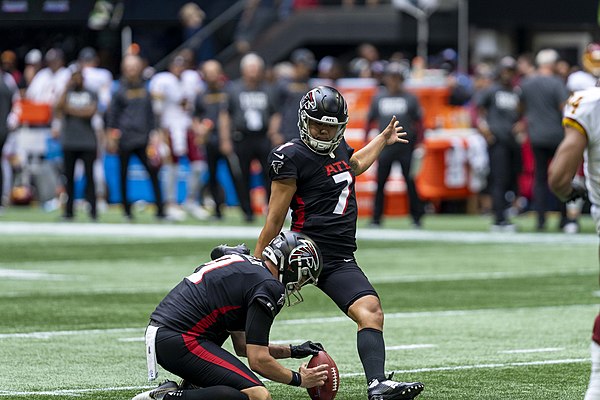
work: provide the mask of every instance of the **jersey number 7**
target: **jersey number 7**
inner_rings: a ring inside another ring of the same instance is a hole
[[[341,192],[339,196],[338,201],[335,208],[333,212],[335,214],[343,215],[346,210],[349,196],[350,192],[350,188],[349,188],[353,181],[352,176],[349,171],[345,171],[338,174],[333,175],[332,177],[335,183],[344,183],[344,187]]]

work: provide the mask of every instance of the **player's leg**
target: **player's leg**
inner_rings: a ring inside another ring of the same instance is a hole
[[[128,200],[127,195],[127,178],[128,166],[131,153],[129,150],[125,150],[120,148],[118,152],[119,159],[120,163],[120,179],[121,201],[125,217],[132,218],[131,210],[131,206]]]
[[[184,203],[184,209],[195,218],[201,220],[207,219],[209,215],[205,209],[201,207],[200,202],[201,184],[202,176],[207,168],[205,157],[199,146],[195,142],[192,130],[188,130],[187,137],[189,168],[190,170],[187,179],[186,199]]]
[[[591,362],[592,362],[590,378],[588,388],[584,400],[600,400],[600,327],[600,313],[595,320],[591,345],[590,349],[591,351]]]
[[[239,175],[240,176],[234,176],[234,181],[237,179],[236,190],[240,206],[248,222],[252,221],[254,218],[253,212],[251,208],[250,191],[250,173],[252,157],[252,138],[245,138],[238,142],[234,142],[234,152],[236,153],[238,165]],[[234,172],[235,167],[231,164],[232,160],[230,160],[230,168],[234,175],[238,175]]]
[[[145,147],[139,147],[133,151],[137,156],[142,164],[145,168],[149,175],[151,182],[155,199],[155,203],[157,210],[156,215],[159,219],[165,216],[164,211],[164,206],[162,198],[162,194],[158,177],[159,170],[154,166],[150,163]]]
[[[377,293],[360,268],[353,257],[334,261],[325,260],[326,267],[319,278],[318,287],[328,295],[344,313],[357,323],[357,348],[368,385],[368,395],[370,400],[413,399],[423,390],[423,384],[419,382],[406,383],[393,381],[385,376],[385,344],[383,336],[383,324],[384,316]]]
[[[65,172],[64,173],[66,182],[65,187],[67,195],[67,199],[64,214],[64,218],[69,219],[73,218],[74,214],[74,195],[75,187],[74,182],[75,176],[76,152],[71,150],[66,150],[63,152],[64,168]]]
[[[217,175],[217,167],[220,156],[218,142],[211,140],[206,145],[206,154],[209,176],[209,181],[208,181],[210,192],[214,202],[214,216],[218,219],[222,219],[222,207],[224,200],[221,195],[219,182]]]
[[[584,400],[600,400],[600,313],[596,318],[594,323],[591,346],[591,360],[592,364],[589,385]],[[590,212],[596,226],[597,233],[600,235],[600,208],[592,204]],[[599,245],[598,256],[600,262],[600,247]]]
[[[268,204],[270,197],[270,192],[271,188],[269,175],[269,171],[270,167],[268,163],[268,158],[272,147],[271,140],[266,136],[258,140],[256,144],[257,148],[256,152],[258,152],[256,156],[260,163],[262,168],[262,176],[265,190],[266,198],[266,204]]]
[[[188,335],[182,335],[164,328],[159,328],[156,339],[156,348],[157,360],[162,367],[201,389],[183,389],[187,399],[200,400],[217,398],[226,400],[232,399],[268,400],[270,396],[267,390],[255,374],[235,356],[211,341],[203,340],[199,341]],[[165,395],[165,400],[184,398],[180,396],[169,397]],[[216,398],[212,392],[218,389],[222,394]],[[229,390],[222,388],[224,386],[234,390]]]
[[[372,220],[372,225],[380,225],[384,209],[385,197],[385,191],[384,193],[385,184],[389,176],[394,159],[394,154],[385,148],[378,159],[377,170],[377,187],[375,196]]]
[[[532,146],[533,153],[535,162],[534,179],[533,198],[536,210],[538,215],[537,230],[544,230],[546,226],[546,218],[545,213],[546,209],[547,185],[547,163],[548,161],[545,149],[537,146]]]
[[[84,168],[86,181],[86,186],[85,193],[86,199],[90,205],[90,214],[91,218],[95,220],[97,217],[97,212],[96,183],[94,177],[94,164],[96,157],[96,150],[90,151],[83,151],[81,156],[84,164]]]
[[[414,180],[411,174],[411,168],[412,156],[414,149],[414,145],[413,147],[403,151],[399,155],[399,160],[401,165],[402,173],[406,183],[409,202],[409,209],[413,222],[414,227],[420,227],[422,218],[425,213],[423,203],[418,194]]]

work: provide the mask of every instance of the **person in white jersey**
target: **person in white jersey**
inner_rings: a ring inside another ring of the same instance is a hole
[[[94,174],[97,202],[97,207],[99,212],[105,211],[107,207],[106,196],[107,198],[106,181],[103,165],[104,161],[104,155],[106,150],[104,117],[111,100],[113,80],[113,75],[108,69],[99,67],[99,58],[95,49],[91,47],[85,47],[79,52],[77,61],[82,72],[84,81],[84,88],[96,94],[98,100],[96,113],[92,119],[92,125],[96,133],[98,140],[98,149],[99,153],[94,163]]]
[[[167,140],[170,146],[171,156],[165,162],[164,166],[166,174],[165,190],[166,208],[167,217],[176,220],[183,220],[186,216],[185,212],[177,206],[177,188],[180,157],[188,156],[192,165],[196,157],[190,151],[195,149],[189,145],[191,137],[188,132],[191,127],[191,109],[193,105],[195,91],[186,88],[186,81],[182,77],[186,65],[184,57],[176,56],[170,63],[167,71],[157,73],[150,81],[150,90],[153,100],[153,109],[159,120],[160,127],[167,133]]]
[[[549,167],[548,178],[550,188],[561,201],[568,202],[581,198],[589,199],[591,205],[591,214],[595,223],[597,233],[600,235],[600,86],[573,93],[565,106],[563,115],[564,137]],[[590,383],[584,400],[600,400],[600,313],[594,323],[591,346],[591,357],[592,363]],[[585,186],[580,185],[574,178],[582,161],[584,164]]]

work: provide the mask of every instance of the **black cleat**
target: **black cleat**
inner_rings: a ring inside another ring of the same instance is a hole
[[[214,260],[226,255],[239,254],[250,255],[250,249],[243,243],[236,246],[229,246],[225,244],[220,245],[213,248],[210,254],[211,259]]]
[[[419,382],[397,382],[391,380],[393,373],[388,379],[381,381],[375,379],[371,381],[368,387],[368,400],[408,400],[413,399],[419,395],[424,389],[424,384]]]
[[[176,382],[170,381],[166,381],[160,385],[156,388],[139,394],[135,396],[132,400],[163,400],[164,396],[170,392],[174,392],[178,390],[178,386]]]

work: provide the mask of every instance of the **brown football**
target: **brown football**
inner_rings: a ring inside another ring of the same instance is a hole
[[[326,351],[321,351],[316,355],[312,356],[308,364],[308,368],[312,368],[324,364],[328,365],[328,376],[323,386],[315,387],[307,389],[310,398],[314,400],[333,400],[335,397],[338,391],[340,381],[339,372],[336,364]]]

